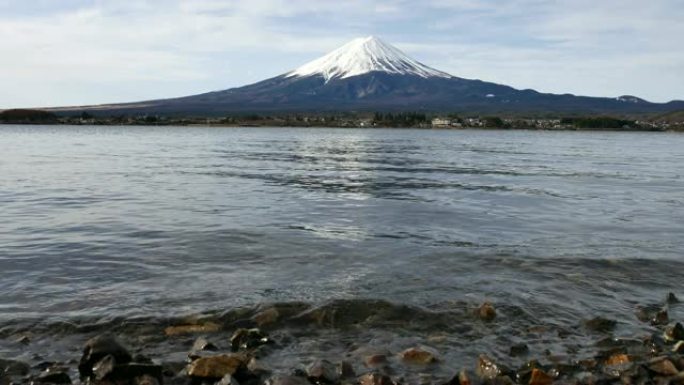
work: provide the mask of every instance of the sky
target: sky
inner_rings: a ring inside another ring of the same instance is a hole
[[[137,101],[188,95],[240,86],[285,73],[358,37],[376,35],[425,64],[463,78],[478,79],[546,92],[599,96],[634,95],[658,102],[684,98],[684,0],[374,0],[135,0],[0,0],[0,108],[63,106]]]

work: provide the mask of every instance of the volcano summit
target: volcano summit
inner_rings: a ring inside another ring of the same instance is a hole
[[[421,111],[475,113],[581,113],[586,114],[619,113],[623,114],[663,112],[684,109],[684,102],[678,101],[662,104],[652,103],[630,96],[607,98],[546,94],[531,90],[520,90],[504,85],[456,77],[428,66],[408,56],[398,49],[376,37],[371,36],[354,40],[326,55],[282,75],[247,86],[185,97],[124,104],[62,108],[54,110],[64,112],[89,111],[104,114],[144,114],[214,116],[239,113],[290,112],[396,111]]]

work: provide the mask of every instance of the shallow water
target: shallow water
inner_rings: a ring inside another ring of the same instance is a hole
[[[408,305],[431,314],[450,314],[440,325],[429,322],[431,315],[408,321],[394,314],[377,316],[386,323],[362,323],[363,329],[342,337],[336,327],[323,329],[324,335],[298,344],[322,344],[328,347],[287,347],[292,351],[341,351],[322,342],[358,338],[385,341],[396,350],[421,341],[438,332],[448,333],[450,343],[435,347],[455,362],[469,359],[478,351],[502,352],[507,344],[529,337],[526,331],[537,324],[574,331],[583,319],[599,315],[620,320],[617,333],[630,334],[650,330],[634,318],[635,306],[661,302],[669,290],[681,295],[684,242],[684,135],[657,133],[308,129],[274,128],[98,127],[0,126],[0,327],[5,326],[0,353],[18,350],[8,336],[29,325],[95,324],[142,318],[164,320],[184,315],[300,301],[313,308],[343,298],[365,309],[370,298],[389,301],[403,313]],[[500,309],[497,323],[484,326],[470,315],[470,310],[487,299]],[[562,351],[588,337],[581,333],[567,341],[554,336],[539,337],[546,347]]]

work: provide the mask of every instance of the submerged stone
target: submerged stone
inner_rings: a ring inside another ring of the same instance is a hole
[[[389,376],[378,373],[368,373],[358,378],[359,385],[396,385]]]
[[[617,322],[603,317],[595,317],[595,318],[585,321],[584,324],[586,328],[592,331],[603,333],[610,332],[614,330],[617,325]]]
[[[501,368],[491,359],[483,354],[479,356],[478,361],[476,368],[476,373],[481,379],[486,380],[492,380],[502,374]]]
[[[484,302],[477,310],[477,314],[480,319],[484,321],[491,321],[495,319],[497,314],[495,309],[493,305],[488,302]]]
[[[198,324],[182,325],[170,326],[165,329],[165,334],[168,336],[176,336],[186,334],[206,333],[210,333],[217,332],[221,330],[221,326],[215,323],[211,322],[205,322],[207,323]]]
[[[669,304],[676,304],[680,302],[680,301],[676,295],[674,293],[670,292],[669,292],[666,298],[666,302]]]
[[[66,372],[62,371],[55,371],[49,370],[42,373],[37,377],[33,379],[33,382],[43,384],[71,384],[72,382],[71,378]]]
[[[315,384],[329,384],[336,383],[339,378],[335,365],[329,361],[325,360],[317,360],[308,367],[306,371],[307,376],[310,381]]]
[[[668,342],[673,342],[677,341],[684,340],[684,326],[680,323],[676,323],[675,325],[667,327],[664,333],[664,339]]]
[[[409,348],[400,353],[400,357],[405,363],[426,365],[437,362],[438,360],[435,353],[429,351],[423,348]]]
[[[304,378],[299,376],[279,375],[280,376],[273,377],[269,379],[265,382],[265,385],[312,385]]]
[[[527,355],[529,352],[529,348],[525,343],[522,343],[511,346],[509,350],[509,355],[515,357]]]

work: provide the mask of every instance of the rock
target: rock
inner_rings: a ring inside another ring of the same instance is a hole
[[[239,383],[231,374],[227,374],[223,377],[222,377],[220,381],[215,384],[217,385],[239,385]]]
[[[158,378],[148,375],[141,375],[143,376],[136,377],[133,382],[133,385],[161,385],[161,383]]]
[[[610,332],[614,330],[617,324],[617,322],[613,320],[608,319],[601,317],[596,317],[592,319],[584,322],[586,328],[592,331],[603,333]]]
[[[199,358],[201,352],[213,351],[217,351],[219,349],[214,344],[210,342],[204,337],[200,337],[195,340],[192,347],[190,351],[187,356],[192,359]]]
[[[603,372],[610,377],[617,378],[621,376],[625,372],[633,367],[631,360],[628,355],[619,353],[611,355],[605,362],[605,366],[603,368]]]
[[[28,336],[24,335],[18,339],[17,342],[18,343],[25,345],[26,345],[30,344],[31,340]]]
[[[657,374],[665,376],[671,376],[675,375],[679,372],[673,363],[668,358],[664,357],[658,357],[648,362],[647,366],[649,370]]]
[[[674,293],[670,292],[669,292],[666,298],[666,303],[672,305],[672,304],[676,304],[680,302],[676,295]]]
[[[675,353],[684,354],[684,341],[678,341],[674,346],[672,350]]]
[[[453,378],[443,385],[471,385],[471,381],[466,370],[464,369],[454,376]]]
[[[271,341],[266,334],[262,333],[260,330],[255,328],[256,329],[238,329],[232,336],[230,340],[231,344],[231,348],[233,351],[237,351],[241,349],[250,349],[266,344],[271,343]]]
[[[314,362],[307,368],[306,373],[309,380],[310,381],[315,384],[331,384],[335,383],[338,379],[337,371],[335,366],[330,361],[324,360],[318,360]]]
[[[199,358],[188,365],[187,370],[188,375],[192,377],[215,379],[223,378],[227,374],[234,375],[240,367],[242,367],[245,363],[246,359],[243,355],[235,354],[224,354]]]
[[[267,326],[273,324],[277,322],[280,316],[279,311],[275,308],[268,308],[254,315],[252,319],[258,327],[262,327]]]
[[[477,315],[481,320],[489,322],[490,321],[494,320],[496,317],[496,311],[494,307],[491,303],[488,302],[484,302],[477,310]]]
[[[657,326],[662,325],[667,325],[669,322],[669,318],[668,313],[666,309],[662,309],[658,311],[657,311],[650,321],[651,325]]]
[[[165,329],[165,334],[168,336],[176,336],[185,334],[208,333],[212,333],[217,332],[221,330],[221,325],[211,322],[207,322],[202,324],[178,325],[174,326],[170,326]]]
[[[427,350],[423,348],[409,348],[400,353],[400,357],[404,363],[425,365],[437,362],[439,360],[434,353]]]
[[[251,358],[247,364],[247,370],[254,376],[259,377],[264,376],[271,373],[271,370],[265,366],[258,360],[255,358]]]
[[[37,377],[33,379],[33,382],[43,384],[70,384],[72,383],[71,379],[67,373],[63,371],[55,371],[49,370],[42,373]]]
[[[341,361],[337,366],[337,373],[340,378],[343,379],[351,378],[356,377],[356,374],[353,367],[351,363],[347,361]]]
[[[269,379],[265,382],[265,385],[311,385],[305,378],[297,376],[280,375],[280,376],[273,377]]]
[[[94,378],[100,381],[116,382],[121,381],[132,381],[138,379],[144,382],[142,377],[150,377],[160,384],[163,382],[163,370],[162,366],[158,365],[138,363],[132,363],[118,364],[112,355],[108,355],[93,366],[93,374]]]
[[[361,376],[358,380],[359,385],[396,385],[392,379],[385,375],[378,373],[368,373]]]
[[[7,376],[26,376],[29,372],[31,368],[29,364],[19,361],[9,360],[0,359],[0,374],[3,374]]]
[[[484,380],[492,380],[502,374],[501,368],[486,355],[483,354],[479,356],[478,361],[476,368],[476,372],[477,376]]]
[[[554,378],[542,370],[537,368],[532,369],[530,380],[528,384],[531,385],[552,385]]]
[[[386,365],[388,363],[387,356],[383,354],[374,354],[364,358],[364,364],[368,367],[373,368]]]
[[[607,359],[605,364],[608,365],[620,365],[631,362],[629,358],[626,354],[614,354]]]
[[[130,362],[132,358],[128,351],[114,336],[108,335],[99,335],[87,341],[84,347],[83,353],[78,366],[79,372],[82,377],[89,377],[92,373],[93,365],[102,359],[107,356],[112,356],[117,364],[124,364]]]
[[[522,343],[511,346],[509,351],[509,355],[515,357],[527,355],[529,353],[529,349],[527,345],[525,343]]]
[[[664,333],[664,339],[668,342],[673,342],[677,341],[684,340],[684,326],[680,323],[676,323],[675,325],[667,327]]]

